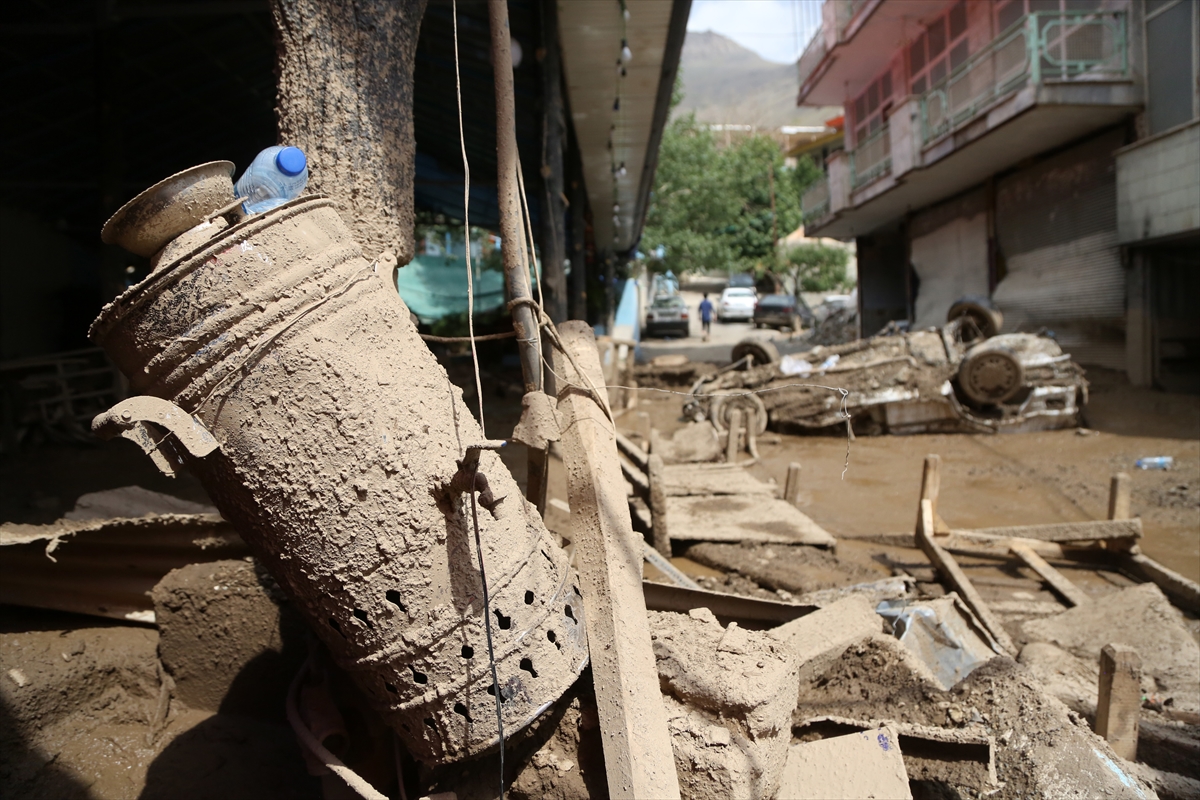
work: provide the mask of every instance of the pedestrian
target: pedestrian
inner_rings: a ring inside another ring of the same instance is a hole
[[[699,310],[701,318],[704,341],[708,341],[711,328],[713,306],[706,292],[699,306]]]

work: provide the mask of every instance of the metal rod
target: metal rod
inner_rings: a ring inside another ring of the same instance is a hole
[[[538,320],[532,307],[528,265],[524,263],[522,256],[522,216],[517,178],[517,171],[520,167],[515,128],[515,109],[510,27],[506,0],[489,0],[488,6],[491,38],[491,52],[496,100],[498,196],[503,263],[514,328],[516,332],[526,393],[543,388]]]

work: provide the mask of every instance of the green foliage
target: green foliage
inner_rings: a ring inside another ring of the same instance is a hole
[[[665,246],[665,257],[649,261],[651,270],[757,272],[773,269],[775,259],[772,231],[781,239],[801,224],[800,195],[819,174],[809,159],[796,168],[786,168],[778,144],[765,135],[750,136],[722,149],[711,131],[689,114],[673,121],[664,132],[654,190],[640,249],[650,254],[660,245]],[[771,206],[772,177],[774,182],[775,208],[773,221]]]
[[[815,292],[833,290],[846,285],[846,268],[849,258],[849,253],[845,248],[818,243],[805,243],[791,248],[782,254],[781,269],[791,276],[799,290]]]

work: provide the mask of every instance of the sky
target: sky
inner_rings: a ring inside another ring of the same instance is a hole
[[[794,63],[803,51],[819,22],[821,0],[693,0],[687,30],[700,31],[713,30],[756,52],[767,60],[779,63]]]

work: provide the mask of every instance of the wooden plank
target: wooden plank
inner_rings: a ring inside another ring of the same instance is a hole
[[[623,459],[619,459],[621,471],[627,482],[632,486],[634,494],[649,503],[650,499],[650,485],[647,477],[635,467],[632,466]]]
[[[1134,552],[1128,555],[1128,563],[1134,572],[1157,584],[1169,598],[1182,608],[1195,613],[1200,613],[1200,585],[1139,552]]]
[[[618,431],[615,434],[615,441],[622,454],[629,459],[643,471],[647,468],[647,455],[645,451]]]
[[[613,425],[590,391],[579,388],[588,384],[564,355],[555,349],[554,366],[567,385],[559,388],[559,409],[564,421],[561,446],[567,474],[573,538],[578,554],[589,645],[609,795],[615,798],[680,798],[680,793],[650,634],[642,585],[643,541],[632,529]],[[602,386],[603,378],[592,329],[582,321],[570,321],[559,327],[560,338],[595,387]]]
[[[1141,660],[1137,652],[1132,647],[1121,644],[1108,644],[1102,648],[1100,655],[1098,698],[1095,722],[1095,733],[1106,740],[1118,756],[1129,761],[1136,760],[1138,735],[1141,707]]]
[[[934,537],[935,542],[948,552],[961,555],[1008,560],[1012,558],[1011,546],[1014,542],[1023,545],[1044,558],[1069,559],[1078,555],[1086,555],[1078,551],[1087,551],[1102,552],[1095,548],[1071,548],[1055,543],[1017,539],[981,536],[971,532],[953,531],[947,534],[939,534]]]
[[[1010,544],[1010,551],[1047,582],[1051,588],[1072,606],[1084,605],[1091,602],[1091,598],[1029,547],[1020,543],[1014,542]]]
[[[667,496],[732,495],[753,495],[774,496],[773,487],[753,477],[744,467],[728,464],[701,465],[681,464],[666,466],[664,470],[664,488]]]
[[[718,496],[667,497],[668,526],[672,540],[731,542],[747,541],[788,544],[803,544],[830,547],[836,543],[834,537],[793,506],[777,498],[758,495],[747,496],[726,495]]]
[[[919,522],[916,531],[916,542],[941,573],[954,588],[1004,650],[1015,657],[1017,649],[997,618],[991,611],[972,583],[951,555],[935,542],[932,534],[933,526],[933,510],[931,501],[924,498],[921,502]]]
[[[802,468],[800,464],[792,461],[789,465],[785,483],[784,495],[783,499],[788,502],[794,504],[796,503],[796,497],[799,490]]]
[[[1011,526],[966,530],[952,529],[952,533],[966,533],[983,535],[998,538],[1015,538],[1055,542],[1089,542],[1124,539],[1137,539],[1142,537],[1142,525],[1140,519],[1069,522],[1039,525]]]
[[[1111,480],[1108,510],[1108,520],[1126,520],[1131,518],[1131,479],[1128,474],[1122,472],[1114,475]]]
[[[734,620],[742,628],[757,630],[772,628],[819,610],[819,606],[794,604],[715,592],[701,589],[690,589],[645,581],[643,586],[647,606],[649,610],[686,613],[692,609],[704,607],[710,609],[723,626]]]
[[[664,464],[660,455],[651,453],[648,460],[648,469],[649,495],[648,502],[651,513],[651,529],[654,550],[666,558],[670,558],[672,554],[669,533],[669,521],[664,476]]]

